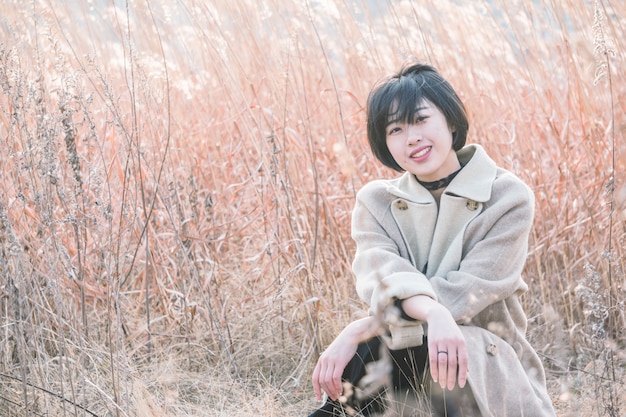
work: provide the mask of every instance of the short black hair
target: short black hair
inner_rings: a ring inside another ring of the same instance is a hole
[[[403,67],[399,72],[384,79],[371,90],[367,102],[367,134],[369,143],[373,153],[384,165],[400,172],[404,171],[393,158],[386,144],[386,128],[392,112],[394,120],[402,121],[413,120],[419,103],[426,100],[438,108],[446,118],[448,125],[453,131],[453,150],[458,151],[465,145],[469,123],[465,108],[456,92],[434,67],[420,63],[411,63]]]

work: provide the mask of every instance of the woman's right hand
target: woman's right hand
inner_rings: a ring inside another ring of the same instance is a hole
[[[342,393],[342,375],[344,370],[349,362],[355,354],[359,343],[370,339],[378,334],[378,326],[374,317],[367,317],[351,323],[342,331],[322,354],[319,359],[313,373],[312,379],[315,395],[317,400],[321,400],[323,391],[333,400],[338,400]]]

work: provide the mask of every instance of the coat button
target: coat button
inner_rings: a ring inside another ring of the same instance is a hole
[[[496,356],[497,352],[497,345],[492,343],[488,345],[486,350],[489,355],[492,356]]]
[[[470,211],[474,211],[478,208],[479,204],[478,202],[472,200],[468,200],[466,204],[466,206]]]
[[[396,202],[396,206],[399,210],[403,210],[403,211],[408,209],[408,204],[403,200],[397,200]]]

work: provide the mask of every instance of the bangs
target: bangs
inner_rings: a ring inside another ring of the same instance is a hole
[[[416,114],[421,104],[426,98],[423,91],[425,84],[423,79],[419,86],[417,80],[412,77],[402,77],[395,82],[387,91],[383,93],[384,97],[382,101],[386,103],[386,118],[387,124],[395,122],[408,122],[414,120]]]

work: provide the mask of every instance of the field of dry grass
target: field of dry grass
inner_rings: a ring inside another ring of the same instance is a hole
[[[348,233],[355,192],[370,179],[394,175],[372,159],[365,136],[364,101],[374,82],[412,56],[435,65],[460,93],[471,115],[469,142],[481,143],[499,163],[525,179],[537,195],[537,213],[525,277],[531,288],[524,300],[530,318],[529,337],[545,361],[550,389],[560,416],[619,416],[625,413],[626,147],[626,7],[621,0],[404,1],[328,0],[109,1],[9,0],[0,4],[0,416],[305,416],[315,405],[309,379],[318,354],[348,320],[366,313],[354,292],[350,268],[353,246]]]

